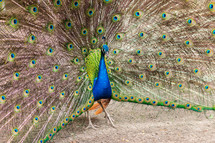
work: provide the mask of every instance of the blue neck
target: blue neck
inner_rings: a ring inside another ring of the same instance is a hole
[[[109,79],[108,76],[108,75],[105,63],[104,55],[101,51],[101,57],[99,67],[99,71],[98,75],[97,80],[96,79],[94,83],[93,90],[94,100],[96,101],[100,99],[104,99],[111,98],[112,92]]]

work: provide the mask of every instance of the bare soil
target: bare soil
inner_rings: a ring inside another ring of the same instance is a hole
[[[110,125],[104,117],[104,113],[97,116],[93,114],[93,111],[90,112],[94,126],[95,125],[99,127],[96,130],[91,128],[87,130],[88,120],[85,114],[82,115],[73,122],[67,126],[57,134],[54,137],[51,141],[51,143],[185,143],[215,143],[215,116],[214,118],[215,112],[211,111],[206,112],[206,114],[197,112],[180,109],[173,110],[168,108],[163,107],[155,107],[130,103],[122,103],[111,101],[111,103],[108,107],[107,110],[111,116],[114,120],[115,128]]]

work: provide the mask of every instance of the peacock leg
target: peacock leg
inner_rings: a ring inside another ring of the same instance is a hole
[[[110,121],[111,124],[115,129],[116,127],[113,122],[113,120],[107,112],[103,106],[101,102],[102,101],[98,101],[98,102],[102,108],[105,113],[105,117],[109,120],[107,121]]]
[[[96,127],[98,126],[92,124],[91,118],[88,110],[87,112],[87,116],[89,120],[89,123],[87,127],[86,128],[86,129],[90,128],[97,129]]]

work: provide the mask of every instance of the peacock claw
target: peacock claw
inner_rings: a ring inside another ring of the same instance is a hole
[[[92,124],[92,122],[90,116],[89,111],[87,111],[87,116],[89,120],[89,123],[87,127],[85,128],[87,129],[91,128],[96,130],[98,127],[98,126]]]
[[[103,110],[105,113],[105,118],[111,123],[112,127],[116,128],[116,127],[113,122],[114,121],[107,112],[103,106],[101,102],[98,102],[103,109]]]
[[[106,111],[107,114],[105,116],[108,122],[109,123],[113,126],[112,127],[116,128],[116,127],[113,122],[114,122],[114,121]]]
[[[86,128],[87,129],[91,128],[97,130],[98,126],[92,124],[91,120]]]

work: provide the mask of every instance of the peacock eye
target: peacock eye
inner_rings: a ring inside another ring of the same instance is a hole
[[[59,65],[55,65],[53,68],[53,72],[58,72],[59,70]]]
[[[89,8],[86,13],[87,13],[88,18],[89,17],[93,17],[95,10],[91,8]]]
[[[118,40],[122,40],[124,38],[124,34],[122,33],[117,33],[115,37],[117,41]]]
[[[187,25],[191,27],[195,25],[196,23],[196,22],[193,18],[189,18],[188,20],[187,18]]]
[[[50,23],[46,25],[46,30],[47,28],[48,32],[53,32],[55,28],[53,24],[51,23]]]
[[[36,36],[32,34],[30,34],[28,38],[28,42],[32,44],[36,42]]]
[[[98,26],[97,29],[97,34],[101,35],[102,34],[104,33],[104,28],[102,26]]]
[[[113,22],[117,22],[120,21],[121,17],[121,15],[117,14],[116,14],[112,16],[112,20]]]
[[[72,22],[68,20],[65,22],[65,27],[67,30],[72,28]]]
[[[38,12],[38,8],[36,6],[32,5],[30,6],[28,6],[28,12],[32,14],[32,15],[36,15]]]
[[[82,28],[81,33],[82,36],[86,36],[88,34],[88,30],[86,28]]]
[[[165,12],[161,13],[161,19],[165,21],[170,19],[171,15],[169,13]]]
[[[143,39],[145,35],[144,32],[141,32],[138,34],[139,38]]]
[[[9,62],[13,62],[15,60],[16,54],[14,53],[9,53],[8,58],[7,58]]]
[[[17,28],[19,23],[19,20],[17,19],[18,18],[12,17],[9,22],[10,26],[14,28]]]
[[[56,7],[60,7],[62,5],[62,1],[60,0],[54,0],[54,6]]]
[[[214,8],[215,2],[210,2],[208,6],[208,7],[211,12],[215,12],[215,6]]]
[[[103,2],[107,4],[112,2],[112,0],[103,0]]]
[[[134,17],[137,18],[141,18],[143,14],[144,13],[140,10],[136,10],[134,13]]]

